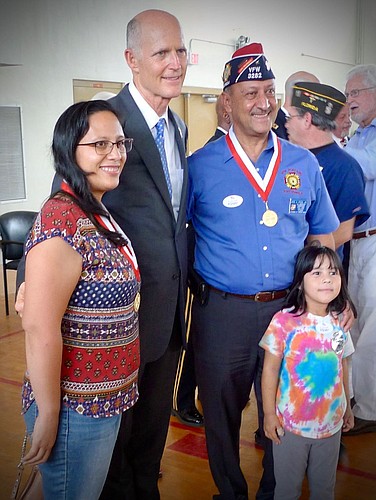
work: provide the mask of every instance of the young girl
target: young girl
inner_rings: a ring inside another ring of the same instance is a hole
[[[260,342],[260,346],[266,350],[262,378],[262,395],[265,418],[264,427],[266,436],[273,441],[274,468],[276,483],[275,496],[276,500],[300,499],[302,482],[307,472],[311,499],[333,499],[340,443],[341,431],[345,432],[353,427],[354,421],[349,400],[347,358],[354,350],[350,335],[340,328],[338,316],[348,304],[356,313],[347,291],[342,265],[336,253],[327,247],[312,245],[305,248],[298,254],[293,284],[287,300],[287,308],[275,314],[268,328]]]

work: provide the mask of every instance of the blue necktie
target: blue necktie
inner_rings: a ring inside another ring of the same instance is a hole
[[[168,168],[166,154],[164,146],[164,118],[161,118],[155,126],[157,133],[155,140],[158,150],[160,154],[163,170],[166,180],[170,198],[172,198],[172,188],[170,176]]]

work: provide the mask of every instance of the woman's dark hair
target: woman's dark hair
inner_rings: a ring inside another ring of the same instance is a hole
[[[89,121],[89,117],[97,112],[106,111],[110,111],[118,118],[117,113],[107,101],[101,100],[94,100],[75,103],[65,110],[56,122],[53,135],[52,149],[55,171],[68,183],[74,194],[74,200],[87,215],[92,222],[99,231],[117,246],[124,245],[125,241],[122,235],[115,231],[111,231],[101,226],[94,217],[94,214],[108,216],[108,212],[104,208],[96,199],[91,192],[86,175],[76,162],[76,153],[77,145],[86,134],[90,128]]]
[[[346,279],[341,261],[337,253],[333,250],[325,246],[322,246],[316,239],[312,244],[305,247],[298,253],[295,266],[294,277],[290,292],[286,300],[286,306],[293,308],[291,312],[296,313],[298,312],[302,314],[307,311],[307,304],[305,299],[304,280],[305,274],[311,272],[315,264],[317,258],[320,265],[323,261],[326,256],[330,262],[331,268],[339,272],[341,279],[341,287],[338,296],[327,305],[327,313],[331,312],[342,313],[349,304],[356,318],[356,309],[350,297],[347,287]]]

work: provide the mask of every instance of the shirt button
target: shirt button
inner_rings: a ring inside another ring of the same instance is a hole
[[[270,274],[269,276],[269,273],[265,273],[265,277],[268,278],[269,278]]]
[[[263,246],[263,250],[265,251],[269,248],[266,246],[267,245]]]

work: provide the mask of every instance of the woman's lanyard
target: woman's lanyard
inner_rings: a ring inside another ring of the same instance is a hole
[[[229,148],[236,162],[250,183],[265,203],[265,211],[262,217],[263,224],[268,227],[272,227],[276,225],[278,221],[278,216],[276,212],[268,208],[268,198],[275,181],[278,170],[281,160],[281,145],[279,140],[276,135],[272,133],[274,148],[274,152],[268,166],[268,168],[264,179],[260,176],[252,162],[246,154],[237,139],[232,128],[226,136],[226,140]]]
[[[124,233],[120,227],[116,222],[110,215],[107,217],[98,214],[94,214],[96,221],[103,227],[111,231],[118,232],[123,237],[126,242],[125,245],[117,247],[120,252],[124,255],[132,267],[136,278],[139,283],[140,281],[140,273],[136,256],[130,241],[128,237]],[[65,192],[76,198],[76,195],[64,179],[61,185],[61,190]]]
[[[121,234],[125,240],[126,244],[122,246],[118,247],[119,251],[123,254],[130,263],[134,271],[137,280],[140,281],[140,274],[137,261],[136,256],[130,241],[120,227],[113,218],[109,214],[109,217],[101,216],[103,215],[94,214],[95,218],[101,226],[106,228],[111,231],[115,231]]]

